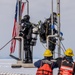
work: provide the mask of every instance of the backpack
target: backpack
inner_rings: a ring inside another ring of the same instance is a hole
[[[36,75],[52,75],[52,70],[50,64],[45,63],[45,64],[42,65],[44,66],[39,66],[41,67],[37,69]]]

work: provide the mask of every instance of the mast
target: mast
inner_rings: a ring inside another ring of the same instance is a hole
[[[60,48],[61,50],[60,45],[60,40],[61,42],[60,37],[60,0],[57,0],[57,16],[58,26],[57,24],[58,28],[57,26],[58,34],[58,57],[60,57],[61,52]]]

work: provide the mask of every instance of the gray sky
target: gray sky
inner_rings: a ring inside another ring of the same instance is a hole
[[[75,41],[75,28],[74,30],[75,24],[75,3],[74,5],[75,1],[75,0],[61,0],[61,8],[60,6],[61,10],[60,8],[61,14],[61,31],[62,31],[64,35],[63,34],[64,39],[65,40],[61,42],[64,44],[64,45],[66,49],[68,48],[72,48],[74,52],[75,55],[75,45],[74,47]],[[11,39],[12,31],[14,23],[15,8],[16,0],[0,0],[0,48],[4,45]],[[44,23],[44,20],[50,16],[51,12],[51,0],[29,0],[29,6],[30,4],[29,9],[30,9],[29,11],[31,12],[29,12],[31,19],[29,20],[33,23],[38,23],[39,20],[42,20]],[[45,50],[45,49],[42,45],[38,39],[37,44],[34,48],[33,55],[35,58],[41,58],[43,57],[43,53]],[[9,57],[10,49],[10,42],[7,46],[0,51],[0,58],[5,58]],[[54,0],[54,9],[55,13],[57,11],[56,0]],[[23,14],[27,14],[25,13],[26,11],[26,7],[25,10]],[[13,53],[16,55],[17,55],[17,52]],[[54,50],[57,51],[57,50],[58,49]]]

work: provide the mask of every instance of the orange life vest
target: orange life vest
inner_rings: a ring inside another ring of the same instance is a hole
[[[50,66],[50,65],[45,63],[44,65],[37,69],[36,75],[52,75],[53,72]]]
[[[65,66],[64,63],[63,65],[64,61],[62,61],[59,71],[59,74],[57,75],[73,75],[73,71],[74,63],[70,63],[66,61],[66,62]]]

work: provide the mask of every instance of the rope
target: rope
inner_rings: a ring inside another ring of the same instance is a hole
[[[49,40],[50,42],[59,46],[58,43],[54,43],[53,41]],[[63,51],[64,54],[64,49],[60,46],[60,47]]]
[[[57,52],[53,52],[57,54],[59,53]],[[60,53],[60,55],[64,56],[64,55]]]
[[[14,38],[13,38],[10,40],[2,47],[0,49],[1,50],[11,42]]]
[[[44,43],[41,43],[44,48],[47,49],[43,44]]]
[[[47,49],[43,44],[44,43],[41,43],[44,48]],[[57,54],[59,53],[57,52],[53,52]],[[59,54],[63,56],[65,55],[61,54]],[[55,44],[54,41],[53,43]]]
[[[64,53],[65,50],[66,50],[62,42],[61,43],[63,47],[63,48],[60,46],[60,47],[63,50],[63,53]],[[55,43],[53,41],[49,40],[50,42],[59,46],[58,43]],[[43,47],[46,49],[48,49],[43,45],[43,43],[41,43]],[[57,52],[53,52],[58,54]],[[63,54],[61,54],[63,56]],[[64,48],[64,49],[63,48]]]
[[[61,41],[61,43],[62,45],[65,51],[66,51],[65,47]]]

